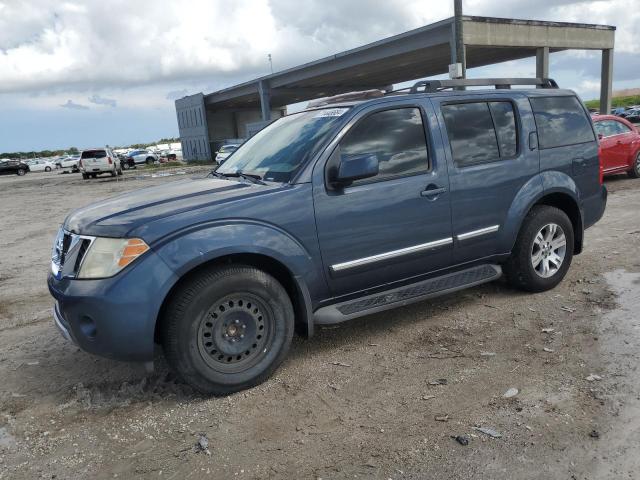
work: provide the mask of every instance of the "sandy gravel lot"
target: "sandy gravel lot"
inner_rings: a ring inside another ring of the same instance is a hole
[[[148,374],[141,365],[120,363],[90,356],[67,342],[57,333],[50,316],[52,301],[46,289],[51,244],[57,228],[69,210],[123,191],[184,179],[184,175],[155,178],[127,174],[123,182],[105,178],[85,183],[78,176],[52,173],[0,178],[0,304],[0,479],[215,478],[534,479],[577,479],[638,478],[640,433],[640,182],[621,177],[609,180],[609,203],[604,219],[586,233],[586,252],[575,258],[566,280],[554,291],[533,295],[517,292],[498,282],[319,331],[311,340],[296,338],[288,359],[273,378],[255,389],[223,398],[202,398],[174,379],[158,351],[155,372]],[[208,453],[194,447],[203,435],[208,439]],[[495,439],[475,428],[488,428],[502,435]],[[465,447],[451,437],[465,435],[471,441]],[[519,390],[511,399],[502,396],[511,387]]]

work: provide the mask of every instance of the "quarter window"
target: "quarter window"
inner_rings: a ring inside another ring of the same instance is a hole
[[[459,168],[477,164],[490,162],[515,156],[518,150],[517,144],[518,140],[514,108],[511,102],[498,101],[494,102],[477,102],[442,105],[442,111],[454,162]]]
[[[560,97],[554,96],[552,97],[538,97],[530,99],[538,130],[539,144],[542,149],[566,146],[594,141],[593,129],[584,109],[577,98],[573,96]]]
[[[383,111],[372,114],[360,122],[345,136],[340,145],[340,153],[342,157],[366,155],[376,155],[379,163],[379,174],[373,179],[377,180],[403,175],[410,175],[428,171],[429,167],[429,161],[424,126],[419,108],[402,108]],[[371,182],[372,178],[353,183],[355,184]]]

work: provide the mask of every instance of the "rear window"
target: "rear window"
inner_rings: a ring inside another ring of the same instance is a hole
[[[103,158],[107,156],[106,151],[104,150],[86,150],[88,151],[83,151],[81,157],[82,159],[91,158]]]
[[[591,124],[579,100],[575,96],[555,97],[539,97],[530,99],[538,129],[539,145],[541,149],[558,147],[590,142],[595,140]]]
[[[501,101],[475,102],[443,105],[441,109],[444,119],[454,162],[458,167],[462,167],[501,160],[514,157],[518,150],[518,138],[514,108],[511,102]]]

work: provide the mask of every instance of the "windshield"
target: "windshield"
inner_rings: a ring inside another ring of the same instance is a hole
[[[238,148],[232,156],[220,167],[216,171],[223,174],[235,174],[239,172],[246,174],[258,175],[268,181],[286,182],[290,180],[299,167],[305,163],[315,152],[316,148],[324,141],[349,108],[331,108],[302,112],[283,117],[270,124]]]

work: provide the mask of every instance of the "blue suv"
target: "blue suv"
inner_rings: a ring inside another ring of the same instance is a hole
[[[498,279],[503,274],[514,287],[535,293],[554,288],[567,273],[573,257],[583,249],[584,230],[602,218],[606,203],[597,137],[587,110],[572,91],[558,89],[554,81],[546,79],[478,80],[420,82],[410,89],[386,93],[375,91],[339,96],[310,104],[308,109],[276,120],[242,145],[227,161],[208,176],[135,191],[76,210],[67,217],[55,240],[48,286],[55,300],[54,319],[61,332],[85,351],[116,359],[151,362],[155,344],[162,344],[167,361],[183,380],[204,393],[225,394],[253,386],[267,379],[286,356],[295,330],[311,336],[315,325],[337,323]],[[510,89],[513,84],[529,84],[540,88]],[[478,85],[492,85],[495,89],[463,90]]]

